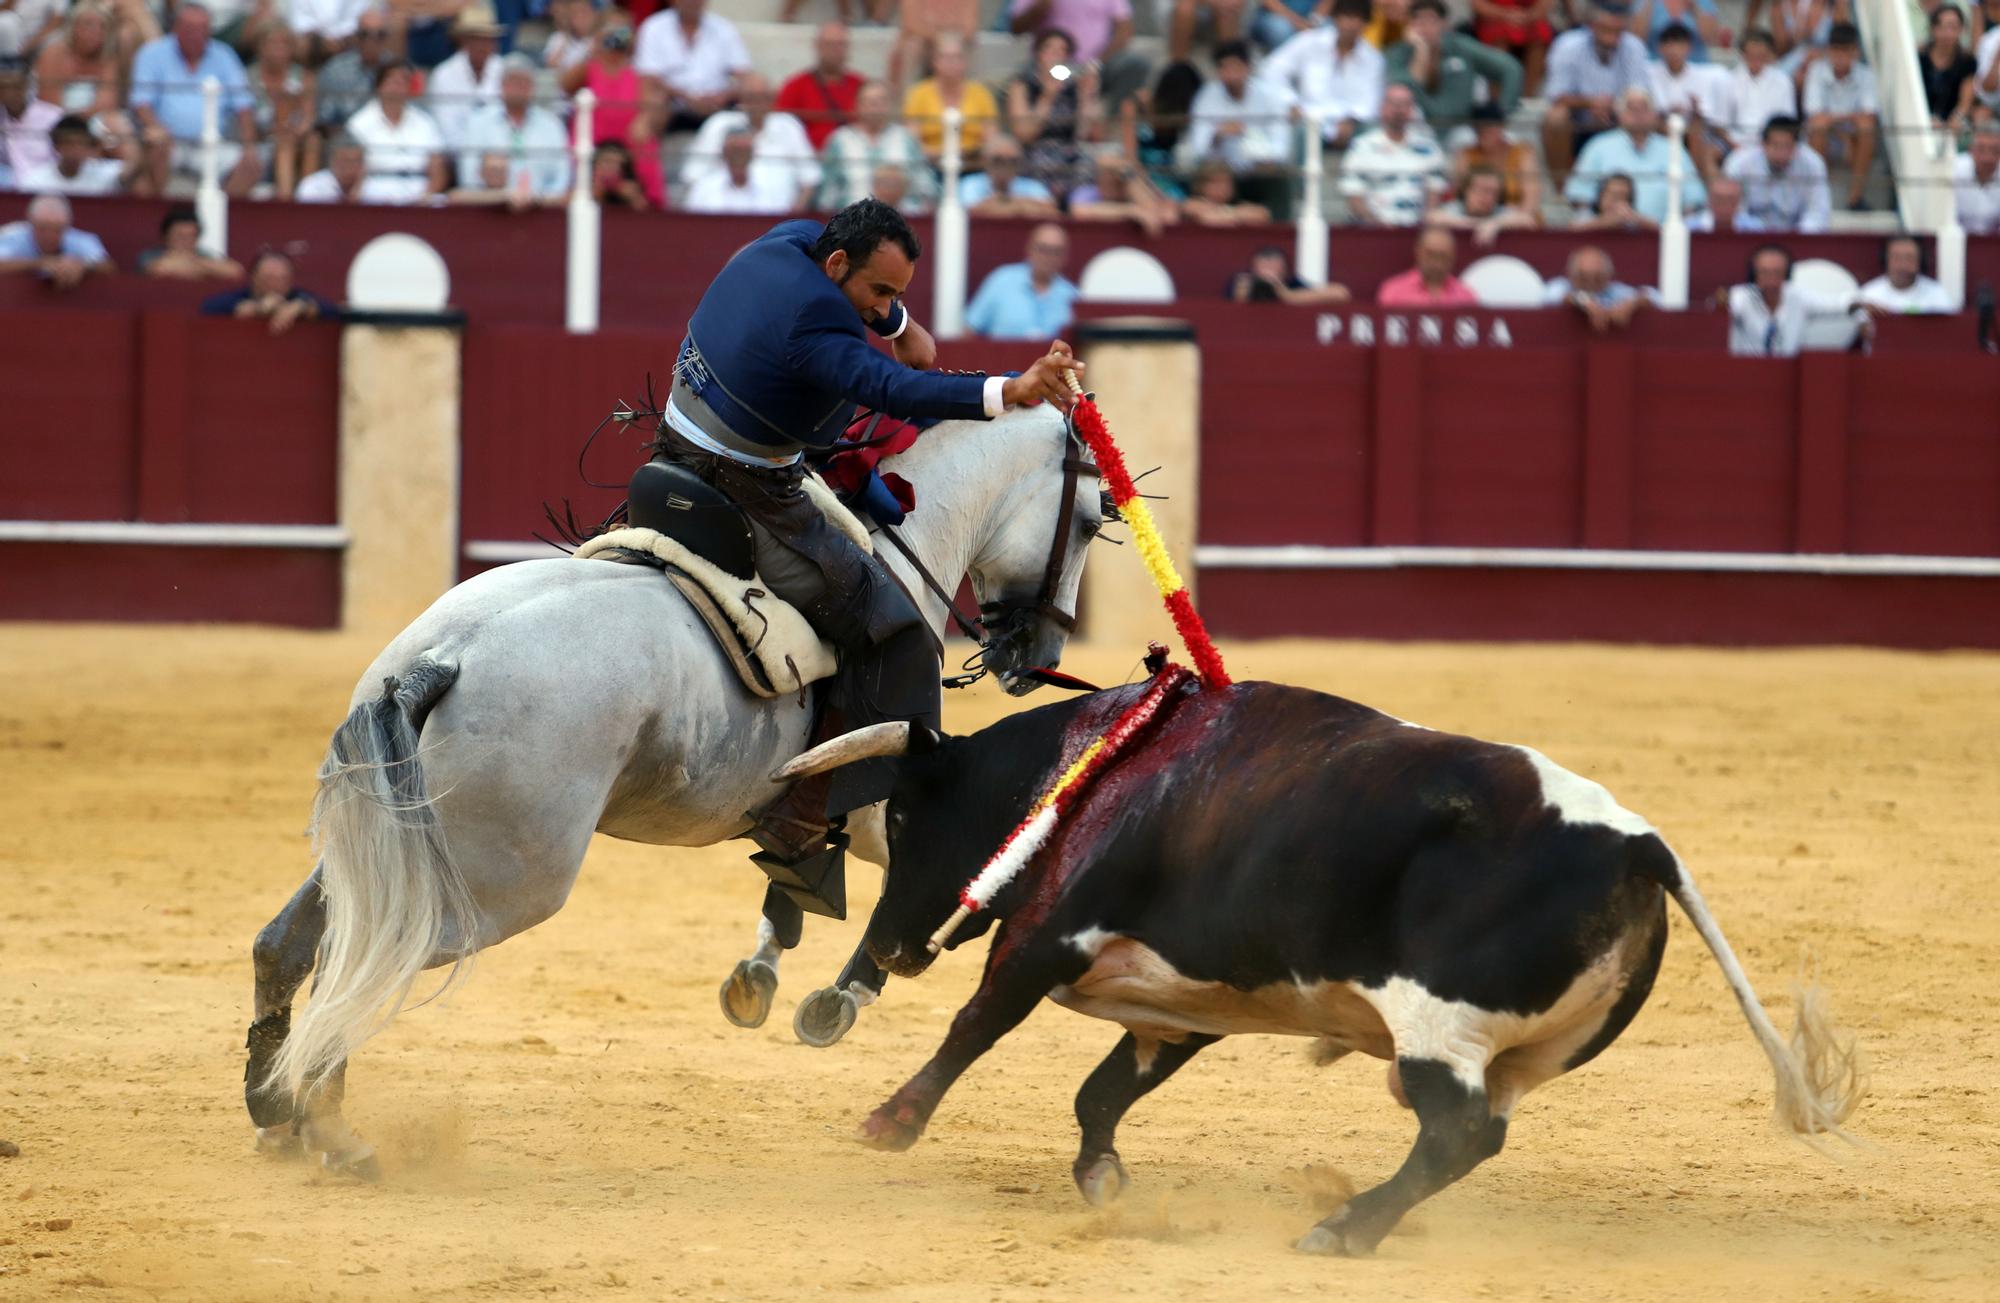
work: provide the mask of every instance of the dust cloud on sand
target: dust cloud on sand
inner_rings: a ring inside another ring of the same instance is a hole
[[[1089,1210],[1071,1188],[1072,1096],[1119,1030],[1047,1005],[964,1077],[914,1151],[886,1156],[851,1143],[854,1125],[927,1057],[977,973],[980,945],[952,954],[921,982],[895,982],[839,1047],[816,1052],[792,1041],[792,1005],[838,970],[860,926],[811,921],[765,1028],[738,1032],[719,1017],[715,988],[751,945],[761,884],[737,845],[689,852],[598,841],[565,912],[489,953],[450,1001],[411,1012],[361,1054],[350,1075],[349,1118],[383,1149],[385,1183],[359,1187],[255,1155],[239,1096],[252,937],[309,870],[303,833],[316,763],[372,645],[349,637],[262,631],[5,626],[0,634],[0,1133],[20,1154],[0,1157],[0,1299],[596,1298],[972,1300],[1333,1296],[1349,1299],[1981,1299],[2000,1277],[2000,1112],[1990,1011],[2000,937],[2000,658],[1827,651],[1769,653],[1285,643],[1227,647],[1233,672],[1335,690],[1424,724],[1536,745],[1657,822],[1691,866],[1779,1022],[1807,950],[1867,1055],[1873,1092],[1852,1124],[1871,1146],[1831,1161],[1773,1132],[1768,1072],[1711,960],[1678,915],[1660,983],[1635,1025],[1600,1060],[1529,1097],[1500,1156],[1424,1207],[1367,1262],[1300,1257],[1288,1247],[1351,1181],[1365,1188],[1395,1170],[1414,1133],[1373,1059],[1310,1067],[1304,1041],[1238,1037],[1213,1048],[1134,1111],[1120,1137],[1135,1187],[1114,1211]],[[985,685],[949,702],[959,731],[1021,707]],[[1080,649],[1064,668],[1114,682],[1136,669],[1134,649]],[[854,872],[857,912],[872,899],[873,872]]]

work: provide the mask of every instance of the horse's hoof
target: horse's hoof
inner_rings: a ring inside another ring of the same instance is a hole
[[[796,1038],[806,1045],[817,1048],[826,1048],[839,1041],[855,1025],[860,1005],[853,995],[834,986],[814,991],[802,1000],[795,1011],[794,1028]]]
[[[1075,1174],[1075,1182],[1086,1201],[1095,1207],[1102,1208],[1114,1203],[1123,1193],[1129,1182],[1121,1163],[1115,1155],[1106,1154],[1098,1157],[1086,1167],[1080,1167]]]
[[[288,1123],[283,1125],[257,1128],[255,1147],[258,1153],[280,1160],[294,1160],[303,1156],[304,1150],[302,1141],[294,1125]]]
[[[889,1152],[902,1152],[912,1147],[922,1135],[922,1127],[899,1119],[890,1112],[890,1105],[885,1104],[869,1115],[860,1126],[855,1139],[870,1147]]]
[[[759,1027],[766,1021],[774,1000],[778,979],[775,968],[764,960],[746,959],[738,963],[729,978],[722,984],[719,994],[722,1012],[731,1025],[750,1030]]]
[[[330,1151],[322,1155],[322,1169],[332,1175],[350,1178],[369,1183],[380,1182],[382,1175],[377,1155],[371,1146],[339,1155]]]
[[[1350,1257],[1358,1258],[1371,1256],[1374,1247],[1349,1236],[1343,1229],[1322,1224],[1317,1225],[1295,1244],[1298,1252],[1327,1256]]]

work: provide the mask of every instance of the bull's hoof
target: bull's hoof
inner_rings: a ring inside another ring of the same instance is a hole
[[[765,1022],[772,1007],[778,984],[777,970],[770,964],[758,959],[747,959],[739,962],[728,979],[721,986],[719,996],[722,1013],[732,1025],[747,1029],[757,1028]]]
[[[896,1109],[890,1104],[885,1104],[869,1115],[860,1126],[856,1137],[861,1143],[883,1151],[900,1152],[911,1148],[922,1135],[923,1126],[908,1116],[908,1109]]]
[[[303,1143],[294,1124],[287,1123],[282,1125],[256,1128],[255,1148],[258,1153],[277,1160],[295,1160],[303,1156],[304,1150]]]
[[[826,1048],[838,1042],[855,1025],[860,1004],[853,994],[834,986],[814,991],[802,1000],[795,1011],[794,1032],[800,1042],[815,1048]]]
[[[332,1175],[368,1183],[378,1183],[383,1177],[376,1153],[372,1146],[344,1153],[328,1152],[322,1155],[321,1163],[323,1170]]]
[[[1086,1164],[1079,1164],[1074,1170],[1075,1183],[1085,1200],[1093,1206],[1100,1208],[1107,1207],[1120,1197],[1129,1184],[1127,1175],[1116,1154],[1104,1154]]]
[[[1359,1258],[1372,1256],[1375,1244],[1353,1233],[1349,1228],[1341,1226],[1329,1226],[1322,1222],[1311,1230],[1294,1246],[1299,1252],[1327,1256]]]

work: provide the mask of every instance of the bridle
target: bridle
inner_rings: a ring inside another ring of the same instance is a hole
[[[976,617],[959,610],[953,591],[946,589],[891,525],[880,525],[880,533],[911,565],[930,592],[942,600],[950,619],[979,646],[960,666],[964,673],[943,679],[945,687],[965,687],[987,674],[983,663],[990,648],[1027,636],[1035,617],[1047,619],[1068,634],[1075,630],[1075,612],[1063,610],[1056,598],[1071,547],[1072,520],[1081,479],[1101,479],[1100,469],[1087,457],[1087,449],[1071,423],[1066,421],[1062,490],[1053,536],[1039,589],[1031,603],[995,601],[981,603]],[[1116,519],[1116,510],[1101,492],[1104,519]],[[934,636],[942,659],[944,645]]]

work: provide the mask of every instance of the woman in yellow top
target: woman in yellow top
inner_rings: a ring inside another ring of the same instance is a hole
[[[961,158],[976,159],[986,134],[999,116],[995,98],[984,84],[967,81],[968,57],[963,40],[955,33],[941,33],[936,37],[932,57],[932,77],[913,85],[904,97],[903,112],[908,128],[914,133],[926,154],[936,161],[943,149],[943,111],[950,106],[958,108],[963,116],[960,138]]]

